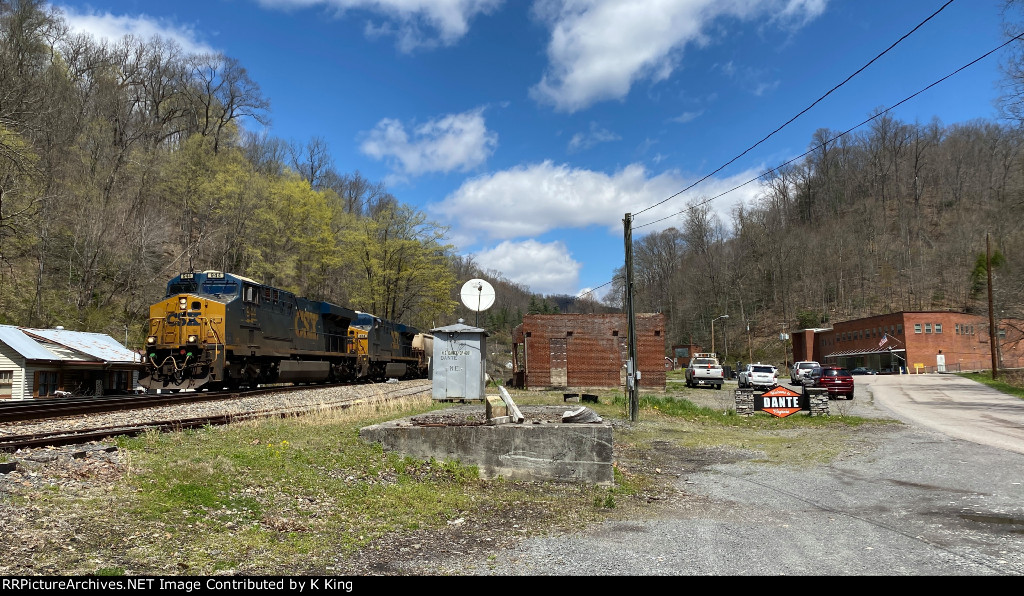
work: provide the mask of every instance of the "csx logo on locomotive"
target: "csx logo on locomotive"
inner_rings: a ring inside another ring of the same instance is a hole
[[[202,313],[198,311],[192,312],[168,313],[166,317],[166,324],[169,326],[200,326],[198,318]]]
[[[297,311],[295,321],[296,336],[308,339],[317,339],[317,323],[319,319],[319,314],[315,312],[303,311]]]

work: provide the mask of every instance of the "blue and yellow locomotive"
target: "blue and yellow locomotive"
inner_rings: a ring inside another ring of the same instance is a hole
[[[143,360],[147,367],[139,383],[149,389],[228,388],[283,383],[318,383],[360,379],[421,378],[427,375],[430,338],[414,329],[326,302],[309,300],[238,275],[215,271],[183,273],[169,281],[165,298],[150,307],[150,328]]]

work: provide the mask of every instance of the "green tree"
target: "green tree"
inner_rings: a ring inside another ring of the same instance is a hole
[[[351,301],[359,309],[393,321],[405,322],[422,327],[432,326],[436,320],[452,312],[457,304],[450,297],[451,287],[457,282],[450,266],[454,247],[444,243],[444,229],[429,221],[424,214],[406,205],[387,205],[368,217],[357,218],[343,241],[351,265],[356,273],[352,281]]]

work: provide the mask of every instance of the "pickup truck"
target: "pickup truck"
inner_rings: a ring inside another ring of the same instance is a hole
[[[687,387],[713,386],[717,389],[720,390],[724,381],[724,372],[715,355],[711,353],[696,353],[690,361],[685,371],[685,379]]]
[[[739,388],[772,389],[778,385],[777,379],[778,375],[777,370],[773,365],[767,364],[756,363],[746,365],[738,374],[738,384]]]

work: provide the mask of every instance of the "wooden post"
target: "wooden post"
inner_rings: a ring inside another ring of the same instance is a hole
[[[627,389],[629,397],[629,416],[631,421],[636,421],[638,417],[638,407],[639,393],[637,377],[639,376],[637,354],[635,327],[635,318],[633,302],[633,274],[631,228],[632,217],[630,213],[626,213],[624,219],[625,268],[626,280],[625,297],[627,316],[627,339],[628,349],[627,372]]]
[[[993,302],[993,294],[991,264],[990,236],[987,232],[986,237],[986,263],[988,294],[988,306],[990,346],[992,369],[992,376],[993,380],[997,378],[998,374],[998,362],[996,346],[998,330],[995,324]]]

